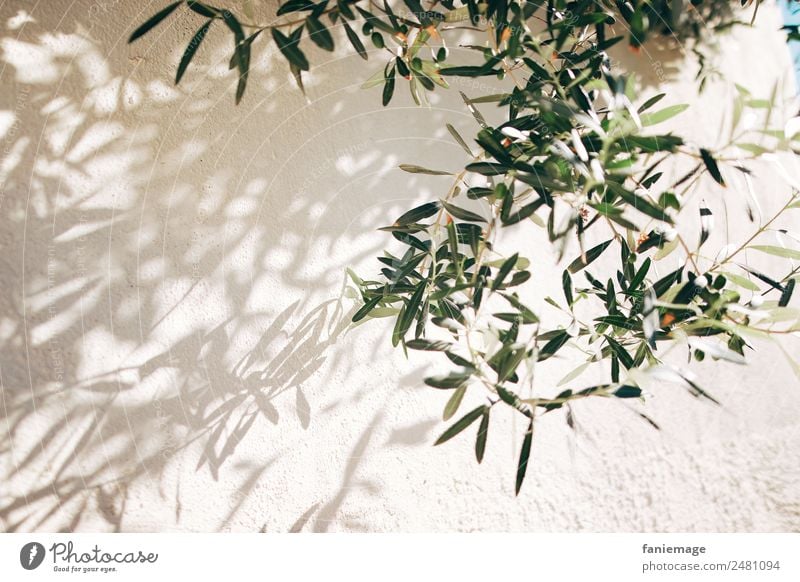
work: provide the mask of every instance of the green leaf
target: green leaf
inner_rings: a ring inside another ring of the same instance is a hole
[[[642,393],[641,389],[639,387],[627,385],[623,385],[617,389],[614,393],[615,396],[619,398],[636,398],[641,397]]]
[[[503,358],[497,372],[498,376],[498,382],[502,383],[514,376],[519,365],[528,354],[528,350],[524,347],[515,350],[511,350],[507,356]]]
[[[520,301],[516,296],[503,293],[500,295],[505,298],[509,303],[519,311],[518,318],[522,317],[523,323],[538,323],[539,319],[534,312],[524,305]]]
[[[683,273],[683,266],[664,276],[653,284],[652,289],[656,297],[660,298],[680,279]]]
[[[385,74],[385,70],[378,69],[375,73],[368,78],[360,87],[362,89],[368,89],[386,83]]]
[[[532,443],[533,429],[533,419],[531,419],[522,444],[517,470],[515,488],[515,495],[519,494],[522,485],[525,478],[529,461]]]
[[[584,362],[584,363],[573,369],[560,380],[557,385],[559,387],[570,382],[580,376],[589,366],[591,362]]]
[[[277,16],[293,12],[306,11],[310,11],[314,9],[315,5],[311,0],[289,0],[280,6],[276,13]]]
[[[604,335],[605,338],[613,352],[626,369],[633,367],[633,358],[622,345],[608,335]]]
[[[398,318],[392,337],[392,345],[396,347],[405,336],[415,318],[423,296],[425,289],[427,285],[427,281],[422,281],[411,296]]]
[[[351,321],[356,322],[364,318],[379,302],[383,298],[379,295],[368,300],[353,316]]]
[[[773,151],[769,149],[754,143],[749,143],[745,142],[743,143],[736,143],[735,145],[739,148],[758,156]]]
[[[397,29],[400,27],[399,22],[396,16],[390,6],[387,0],[383,0],[383,10],[386,14],[390,20],[391,26]]]
[[[662,151],[667,151],[671,152],[675,151],[678,146],[683,144],[682,138],[670,135],[648,136],[640,136],[632,135],[624,138],[627,149],[640,148],[646,153],[654,153]]]
[[[486,128],[489,127],[483,116],[473,104],[471,100],[462,92],[462,91],[458,91],[462,99],[467,106],[470,112],[481,127]]]
[[[280,51],[289,62],[293,64],[302,71],[309,71],[309,63],[303,52],[299,49],[299,41],[300,35],[296,33],[302,30],[302,26],[294,32],[289,38],[276,28],[272,29],[273,37]]]
[[[183,76],[197,49],[205,37],[213,21],[211,18],[194,34],[182,57],[177,70],[175,83],[178,84]]]
[[[479,426],[476,441],[475,450],[477,462],[480,464],[482,461],[484,456],[488,433],[490,414],[490,409],[486,408]]]
[[[590,202],[589,206],[597,211],[611,220],[632,231],[637,230],[637,227],[633,223],[622,216],[623,209],[618,207],[603,203],[596,203]]]
[[[539,360],[542,361],[552,356],[566,344],[570,337],[566,330],[557,330],[554,335],[539,351]]]
[[[318,46],[324,50],[329,51],[334,51],[334,41],[332,35],[319,19],[312,17],[308,17],[306,20],[306,24],[308,31],[309,38]]]
[[[765,245],[754,245],[747,248],[776,256],[796,260],[800,260],[800,251],[775,246]]]
[[[628,204],[637,210],[651,217],[671,224],[675,221],[661,208],[652,203],[643,197],[614,182],[609,182],[608,186],[610,190],[621,198]]]
[[[395,307],[377,307],[368,313],[370,318],[376,318],[391,317],[395,316],[399,314],[400,309]]]
[[[760,287],[755,283],[749,279],[740,275],[728,272],[721,272],[725,277],[737,285],[745,289],[756,292],[760,291]]]
[[[594,321],[605,324],[630,330],[637,330],[641,328],[641,325],[639,321],[633,318],[629,318],[622,315],[606,315],[608,316],[597,317]]]
[[[419,222],[419,221],[434,215],[439,210],[440,206],[438,202],[429,202],[410,210],[399,217],[395,222],[396,225],[405,225]]]
[[[570,274],[568,270],[564,270],[562,274],[562,287],[567,305],[571,306],[573,302],[572,287],[572,282]]]
[[[495,291],[501,287],[505,279],[517,263],[518,257],[518,253],[516,253],[504,261],[499,270],[498,273],[492,283],[491,290]]]
[[[436,376],[428,377],[424,379],[425,384],[431,387],[439,389],[452,389],[464,386],[471,376],[471,372],[464,373],[460,372],[453,372],[446,376]]]
[[[224,21],[228,27],[234,34],[236,47],[244,41],[245,37],[244,32],[239,22],[233,14],[233,13],[228,10],[223,10],[221,14]]]
[[[128,43],[131,43],[144,35],[156,26],[171,14],[182,2],[178,1],[169,5],[154,15],[136,29],[134,31],[128,39]]]
[[[387,106],[390,102],[394,93],[395,81],[395,65],[390,65],[388,69],[384,73],[385,83],[382,95],[382,102],[383,106]]]
[[[458,387],[448,400],[443,412],[443,420],[446,421],[450,419],[457,411],[462,401],[467,388],[466,384]]]
[[[628,292],[636,291],[638,288],[644,281],[651,265],[651,260],[648,256],[644,261],[639,269],[631,280],[628,288]]]
[[[492,188],[479,187],[470,187],[467,192],[467,197],[471,199],[477,199],[490,196],[496,192]]]
[[[485,410],[488,408],[485,404],[472,410],[446,430],[437,440],[434,444],[434,446],[440,445],[454,437],[465,429],[476,420],[483,415]]]
[[[517,259],[516,266],[517,269],[527,269],[531,264],[530,260],[524,257],[522,257]],[[492,260],[486,261],[483,263],[487,266],[499,268],[507,261],[503,258]]]
[[[724,179],[723,179],[716,161],[713,156],[708,150],[701,148],[700,153],[703,162],[713,179],[722,186],[726,186]]]
[[[477,77],[484,76],[491,76],[497,74],[497,70],[493,68],[484,66],[458,66],[441,68],[440,73],[445,76]]]
[[[421,74],[430,79],[436,84],[444,88],[449,88],[449,85],[445,79],[440,75],[437,63],[431,60],[423,59],[421,62]],[[471,158],[472,154],[470,154]]]
[[[342,20],[345,30],[347,37],[351,44],[357,52],[364,60],[368,60],[368,55],[366,50],[361,40],[357,34],[345,20]]]
[[[646,38],[647,32],[649,28],[649,19],[647,15],[644,11],[644,7],[638,7],[627,19],[630,27],[630,46],[639,48]],[[630,82],[625,91],[627,96],[632,93],[632,82]]]
[[[411,75],[407,65],[405,61],[402,58],[398,57],[394,60],[399,74],[405,78],[410,80]]]
[[[787,361],[790,365],[794,373],[798,380],[800,380],[800,365],[794,358],[779,341],[778,346],[783,353]]]
[[[528,324],[537,323],[539,319],[534,320],[527,318],[523,315],[519,313],[511,312],[500,312],[498,313],[493,313],[492,316],[503,321],[511,323],[515,323],[523,325]]]
[[[510,226],[519,222],[533,215],[536,210],[544,203],[540,199],[524,206],[517,211],[503,216],[501,214],[501,219],[504,226]]]
[[[642,115],[641,118],[641,122],[643,126],[651,126],[668,120],[686,110],[690,106],[687,104],[680,104],[667,107],[656,112]]]
[[[422,241],[412,235],[406,233],[400,232],[392,232],[393,236],[398,240],[412,247],[427,253],[430,251],[430,241]]]
[[[459,207],[445,201],[441,202],[450,215],[458,219],[470,222],[486,222],[486,220],[481,216],[475,213]]]
[[[507,173],[508,169],[505,165],[489,162],[474,162],[476,163],[471,163],[466,166],[467,171],[476,173],[487,176],[503,175]]]
[[[473,370],[475,369],[473,365],[469,360],[454,353],[450,352],[445,352],[445,354],[450,361],[459,366],[466,369]]]
[[[568,267],[568,271],[573,274],[581,270],[597,259],[614,240],[610,239],[586,251],[585,256],[585,261],[583,256],[580,256],[570,263]]]
[[[458,238],[455,223],[451,222],[447,224],[448,242],[450,249],[452,260],[455,266],[458,278],[459,280],[462,275],[462,266],[458,249]]]
[[[403,171],[411,173],[433,175],[452,175],[451,172],[430,169],[415,165],[407,164],[402,164],[398,166]]]
[[[663,99],[666,95],[665,93],[661,93],[654,96],[647,100],[642,106],[638,108],[637,112],[642,113]]]
[[[781,284],[768,276],[758,271],[742,265],[739,266],[751,274],[769,285],[773,288],[783,292],[784,288]]]
[[[354,6],[356,9],[365,19],[370,24],[374,27],[384,31],[390,34],[394,34],[395,30],[390,25],[366,10],[356,4]]]
[[[788,280],[782,293],[778,303],[778,307],[786,307],[790,301],[796,284],[796,280],[792,278]]]
[[[428,351],[445,351],[451,348],[452,346],[451,342],[441,341],[435,341],[422,338],[417,338],[406,343],[407,347],[417,350]]]
[[[463,139],[457,131],[451,124],[447,123],[446,126],[448,130],[454,139],[464,150],[472,158],[474,155],[470,148]]]
[[[196,0],[188,0],[187,5],[190,9],[196,13],[209,18],[216,18],[220,13],[220,9],[214,8]]]
[[[499,162],[510,165],[513,161],[512,157],[502,144],[501,140],[505,137],[493,128],[488,128],[480,131],[476,140],[479,145],[489,154]]]

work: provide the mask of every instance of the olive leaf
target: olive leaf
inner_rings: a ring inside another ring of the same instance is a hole
[[[155,27],[170,15],[183,1],[178,1],[169,5],[155,14],[133,31],[128,40],[128,43],[131,43],[143,36]]]
[[[301,26],[288,36],[284,35],[281,31],[276,28],[272,28],[272,35],[281,53],[286,57],[288,61],[302,71],[308,71],[310,67],[309,63],[304,54],[299,47],[299,42],[303,27]]]
[[[524,437],[519,457],[515,485],[515,494],[519,495],[523,482],[527,473],[532,444],[533,430],[533,419],[531,419]]]
[[[210,19],[195,33],[186,48],[177,69],[175,83],[178,84],[183,76],[198,48],[204,39],[214,19]]]
[[[447,429],[436,441],[434,445],[440,445],[457,435],[469,426],[476,420],[481,417],[488,408],[487,406],[483,405],[472,410]]]
[[[533,2],[519,4],[490,0],[456,7],[451,1],[424,5],[418,0],[405,0],[405,14],[383,2],[285,0],[277,7],[277,21],[260,26],[251,15],[240,19],[233,11],[187,0],[188,16],[205,19],[186,47],[176,70],[176,83],[181,80],[214,21],[219,19],[234,39],[228,66],[237,72],[236,104],[244,97],[256,48],[275,43],[300,88],[311,64],[300,46],[304,32],[315,54],[335,49],[337,40],[365,60],[370,56],[362,39],[368,37],[382,66],[363,75],[356,84],[364,88],[382,86],[380,102],[388,106],[402,87],[419,106],[439,103],[430,93],[463,84],[461,113],[437,109],[446,119],[430,122],[429,142],[420,141],[419,159],[435,159],[445,128],[464,158],[448,158],[448,171],[404,162],[399,169],[415,175],[404,190],[375,189],[375,202],[426,197],[379,231],[389,233],[375,274],[351,277],[342,295],[355,300],[353,325],[371,318],[392,327],[391,344],[426,353],[410,357],[444,357],[445,371],[424,379],[425,385],[448,393],[442,419],[454,418],[470,392],[488,399],[447,428],[435,444],[446,442],[480,419],[474,447],[478,463],[484,459],[491,411],[496,404],[523,416],[527,425],[517,463],[515,490],[518,495],[529,466],[535,418],[562,409],[568,425],[574,429],[573,400],[590,398],[646,399],[639,383],[649,380],[677,382],[694,395],[718,403],[687,370],[671,368],[660,359],[678,342],[697,360],[708,358],[744,363],[749,336],[796,333],[796,311],[789,307],[797,281],[800,251],[784,244],[798,237],[776,227],[783,213],[800,207],[800,194],[794,192],[781,210],[743,237],[746,242],[715,255],[712,204],[701,203],[699,244],[693,250],[687,245],[686,220],[696,233],[696,217],[684,219],[685,201],[693,199],[702,171],[725,187],[720,162],[743,177],[751,198],[746,209],[755,225],[750,180],[758,164],[736,163],[726,151],[694,147],[664,126],[689,107],[685,103],[657,108],[667,93],[641,98],[634,77],[612,69],[605,54],[614,44],[625,42],[636,51],[649,40],[664,35],[690,41],[701,67],[695,87],[699,94],[708,75],[703,39],[711,31],[720,35],[736,21],[721,0],[694,2],[573,3]],[[730,145],[749,159],[767,159],[768,154],[798,155],[790,128],[774,124],[777,89],[765,100],[740,87],[734,100]],[[571,386],[554,395],[541,368],[567,356],[581,360],[558,384],[577,382],[590,365],[604,377],[587,386]],[[748,109],[764,113],[763,140],[741,136],[740,120]],[[129,43],[147,34],[179,7],[176,1],[149,18],[131,33]],[[545,281],[542,258],[566,265],[557,281]],[[752,251],[773,256],[768,275],[748,263]],[[489,43],[458,38],[458,23],[469,21],[477,37],[487,34]],[[666,168],[686,156],[693,161],[683,175],[672,176]],[[457,131],[452,123],[462,113],[474,128]],[[498,111],[491,124],[478,108],[485,105]],[[664,259],[674,252],[682,264],[671,271]],[[635,414],[657,429],[658,425],[638,409]],[[533,262],[519,257],[532,249],[537,253]],[[413,115],[431,115],[431,109],[418,109]],[[501,87],[484,79],[497,76]],[[556,298],[544,290],[560,288]],[[781,166],[771,166],[789,181]]]

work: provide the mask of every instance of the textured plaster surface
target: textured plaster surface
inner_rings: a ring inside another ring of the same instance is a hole
[[[446,178],[414,176],[396,170],[399,162],[457,169],[464,158],[443,127],[446,121],[471,136],[475,126],[455,91],[437,91],[430,109],[415,107],[404,90],[388,109],[380,108],[379,89],[358,89],[383,59],[314,52],[304,99],[272,46],[257,42],[249,89],[241,106],[233,106],[235,79],[227,66],[231,40],[221,26],[213,27],[180,88],[172,84],[176,62],[200,20],[183,12],[131,47],[124,42],[131,29],[163,4],[112,0],[0,3],[0,137],[3,151],[0,167],[0,381],[2,385],[0,468],[0,530],[105,531],[771,531],[800,530],[800,385],[774,345],[760,345],[747,368],[707,361],[692,368],[724,406],[709,405],[668,384],[654,386],[646,410],[663,428],[656,432],[621,403],[587,401],[575,406],[576,432],[556,413],[537,423],[532,466],[522,495],[513,496],[513,474],[523,426],[505,413],[493,418],[485,462],[475,464],[470,437],[433,448],[446,395],[421,387],[423,376],[441,364],[436,358],[390,350],[388,322],[378,321],[344,332],[353,301],[342,295],[345,267],[371,274],[387,237],[376,230],[414,204],[436,198],[447,186]],[[649,47],[639,56],[621,50],[618,65],[639,71],[645,96],[667,90],[666,103],[693,104],[673,125],[705,146],[722,144],[734,88],[714,81],[699,100],[692,92],[696,64],[673,49]],[[761,9],[758,27],[721,39],[719,66],[724,75],[766,99],[777,81],[779,96],[794,93],[789,54],[778,34],[779,13],[771,4]],[[700,192],[723,225],[727,203],[730,229],[718,228],[709,244],[742,241],[754,228],[744,217],[743,185],[734,179],[725,193],[706,183]],[[540,233],[511,234],[501,244],[519,244],[533,261],[532,302],[559,291],[560,273]],[[764,216],[779,206],[789,190],[767,165],[755,185]],[[542,371],[541,384],[552,386],[579,361],[575,353]],[[462,82],[457,88],[473,95],[489,88]],[[799,342],[788,339],[784,347],[797,356]],[[599,380],[588,373],[573,385]],[[255,16],[273,13],[262,5]]]

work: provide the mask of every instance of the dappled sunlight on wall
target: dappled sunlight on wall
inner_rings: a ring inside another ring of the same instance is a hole
[[[214,480],[256,421],[277,427],[282,416],[274,401],[284,399],[293,422],[308,430],[315,412],[301,386],[313,376],[347,375],[351,364],[328,349],[344,330],[353,302],[341,295],[345,267],[378,252],[377,240],[366,246],[361,238],[410,198],[368,199],[394,164],[365,133],[346,152],[335,152],[329,135],[376,126],[362,110],[345,112],[342,88],[308,103],[287,82],[265,77],[260,95],[253,89],[249,107],[234,108],[214,78],[221,73],[213,63],[193,75],[190,93],[177,90],[151,70],[135,74],[153,53],[133,55],[117,40],[103,47],[82,18],[71,23],[47,13],[26,23],[23,40],[10,34],[2,40],[3,79],[16,86],[16,107],[7,115],[3,166],[5,238],[4,281],[15,291],[4,295],[3,341],[5,355],[2,368],[5,411],[10,438],[4,441],[8,495],[4,490],[3,517],[7,529],[76,528],[88,507],[115,528],[120,528],[129,484],[139,478],[158,482],[188,448],[196,471],[209,471]],[[301,122],[312,108],[339,111],[338,121],[311,133]],[[351,218],[352,202],[337,199],[358,196],[365,216]],[[316,171],[305,173],[303,160],[316,160]]]
[[[133,27],[160,5],[85,0],[66,6],[0,7],[0,75],[2,79],[0,191],[0,328],[3,436],[0,447],[0,526],[4,530],[288,530],[482,529],[780,528],[797,521],[797,505],[775,507],[797,483],[749,484],[753,505],[732,513],[725,509],[740,501],[735,486],[702,491],[686,484],[693,471],[730,480],[719,462],[797,442],[792,415],[800,405],[798,394],[779,395],[747,427],[760,436],[742,443],[732,437],[748,412],[745,390],[733,387],[730,424],[682,394],[674,405],[654,403],[666,418],[664,438],[641,424],[618,422],[636,416],[603,403],[583,409],[599,417],[576,443],[559,418],[541,426],[541,469],[531,476],[530,500],[515,502],[506,469],[513,452],[499,442],[489,444],[498,459],[473,468],[467,445],[431,449],[443,397],[419,387],[431,359],[391,352],[386,325],[374,322],[348,330],[356,303],[344,269],[373,273],[387,238],[375,228],[390,223],[411,205],[439,197],[438,179],[401,173],[399,162],[446,168],[461,162],[460,148],[448,138],[445,121],[472,135],[472,118],[455,91],[436,94],[431,109],[416,108],[406,94],[382,110],[376,89],[360,90],[361,82],[382,64],[343,53],[318,53],[303,96],[273,46],[258,52],[243,104],[234,107],[227,35],[211,35],[179,87],[173,86],[174,67],[197,22],[187,15],[172,20],[150,38],[129,47],[124,42]],[[699,446],[704,435],[682,438],[684,406],[704,430],[713,425],[725,454]],[[759,455],[741,471],[785,472],[798,458],[768,464]],[[747,371],[722,372],[742,386],[763,374],[764,358]],[[615,458],[603,439],[617,445],[635,440],[643,443],[626,461]],[[608,496],[593,503],[587,495],[600,477],[608,480]],[[771,379],[791,378],[782,360],[767,372]],[[695,447],[685,468],[674,469],[683,447]],[[719,506],[696,516],[708,495],[719,498]],[[660,527],[651,516],[669,505],[669,520]],[[648,479],[664,486],[652,499],[643,484]],[[770,424],[780,435],[771,440],[760,435]],[[557,270],[549,263],[540,268],[542,280]],[[627,485],[642,496],[628,500]],[[669,74],[690,75],[664,64]],[[788,53],[774,67],[785,70]]]

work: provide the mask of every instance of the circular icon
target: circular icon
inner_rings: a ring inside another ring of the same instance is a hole
[[[43,545],[37,542],[30,542],[23,546],[20,552],[20,562],[23,568],[27,570],[32,570],[40,566],[44,559],[45,555],[45,549]]]

